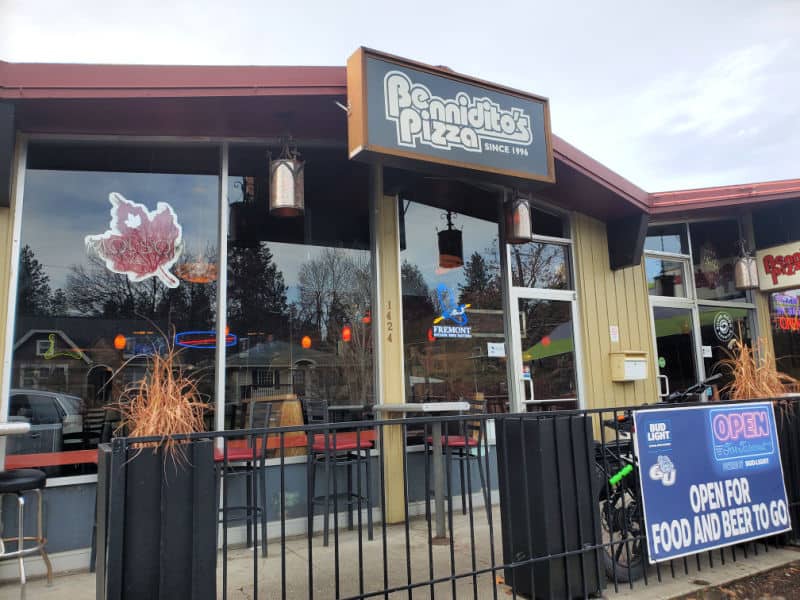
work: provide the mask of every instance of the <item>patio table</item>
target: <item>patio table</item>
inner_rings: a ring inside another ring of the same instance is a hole
[[[442,462],[442,423],[437,420],[432,422],[433,483],[434,487],[434,502],[436,517],[436,534],[431,543],[440,544],[447,543],[444,514],[444,474]],[[373,409],[377,412],[397,412],[405,414],[411,412],[421,412],[426,414],[452,412],[462,412],[468,410],[470,406],[466,401],[446,402],[406,403],[376,405]]]

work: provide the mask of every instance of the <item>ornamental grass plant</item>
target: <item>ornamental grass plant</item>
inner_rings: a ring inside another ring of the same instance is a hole
[[[134,445],[140,449],[144,447],[162,448],[177,461],[182,461],[183,453],[177,451],[177,446],[185,442],[173,438],[178,435],[199,432],[205,429],[204,415],[209,405],[203,402],[195,380],[186,374],[178,361],[179,353],[172,344],[168,344],[165,352],[146,355],[147,371],[144,377],[126,387],[122,392],[118,408],[121,417],[119,429],[129,437],[160,437],[161,441]]]
[[[766,341],[762,338],[758,339],[754,348],[742,342],[740,338],[731,342],[730,349],[724,349],[727,356],[716,365],[730,374],[732,380],[721,389],[722,394],[727,394],[731,400],[743,400],[763,398],[772,398],[786,395],[789,391],[800,384],[798,380],[778,370],[773,356]]]

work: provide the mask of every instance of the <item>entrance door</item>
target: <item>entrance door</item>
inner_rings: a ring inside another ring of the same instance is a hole
[[[518,318],[514,322],[515,336],[513,368],[517,369],[518,397],[521,401],[523,411],[557,408],[578,408],[578,369],[575,336],[576,322],[574,292],[551,292],[547,294],[537,291],[528,295],[516,294],[512,306],[516,306]]]
[[[694,310],[689,307],[666,306],[653,303],[652,307],[655,333],[656,357],[660,383],[659,395],[663,397],[676,390],[683,390],[697,382],[699,378],[696,350],[696,332]]]

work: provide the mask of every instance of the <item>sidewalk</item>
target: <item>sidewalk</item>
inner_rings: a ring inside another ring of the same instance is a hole
[[[725,565],[721,564],[718,551],[714,553],[714,568],[709,568],[708,555],[701,556],[702,570],[698,571],[696,558],[687,559],[688,575],[681,559],[674,563],[674,578],[669,566],[661,567],[661,583],[652,567],[648,574],[648,586],[642,580],[635,582],[633,589],[622,583],[616,592],[612,583],[608,584],[603,597],[610,599],[668,599],[694,592],[704,587],[728,582],[798,560],[800,553],[793,549],[770,549],[766,553],[762,545],[756,557],[751,550],[747,559],[739,549],[735,563],[727,551]],[[380,524],[376,524],[374,541],[363,540],[363,569],[358,563],[358,537],[355,531],[339,530],[339,593],[342,598],[357,595],[362,587],[366,591],[383,590],[383,557]],[[473,571],[469,518],[458,513],[454,517],[453,565],[449,545],[432,547],[434,577]],[[29,600],[95,600],[95,575],[84,573],[56,575],[54,585],[48,588],[43,578],[29,582],[25,597]],[[494,576],[490,573],[458,579],[454,585],[448,582],[435,584],[435,597],[442,600],[454,597],[459,600],[473,598],[473,583],[476,583],[478,600],[512,597],[510,587],[495,583]],[[308,599],[308,540],[302,537],[286,540],[286,598]],[[329,548],[323,548],[321,535],[313,539],[313,559],[314,599],[323,600],[335,598],[335,554],[332,536]],[[252,582],[253,551],[241,548],[230,551],[228,557],[228,598],[232,600],[254,599]],[[404,526],[387,527],[387,577],[389,586],[404,586],[408,582]],[[282,590],[280,545],[272,542],[267,559],[258,558],[258,598],[280,599]],[[413,581],[427,580],[429,575],[428,533],[426,520],[419,518],[412,521],[409,534]],[[474,528],[477,570],[491,566],[488,527],[483,510],[475,511]],[[0,584],[0,600],[21,598],[17,583]],[[499,528],[499,512],[495,506],[493,518],[496,524],[494,552],[498,562],[502,553]],[[431,599],[431,587],[423,586],[414,589],[413,599]],[[408,591],[390,593],[388,598],[409,599]],[[218,573],[218,590],[222,590],[221,569]]]

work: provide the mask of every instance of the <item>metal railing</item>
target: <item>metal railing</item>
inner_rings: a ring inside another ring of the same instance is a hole
[[[777,412],[785,476],[795,531],[786,538],[771,538],[652,565],[648,564],[637,469],[616,478],[627,465],[636,465],[635,449],[628,433],[611,425],[639,407],[509,414],[422,417],[178,435],[175,441],[189,444],[210,439],[217,449],[212,492],[219,500],[219,511],[213,516],[217,551],[218,597],[287,598],[465,598],[534,597],[546,590],[558,597],[585,597],[607,590],[648,585],[770,550],[770,545],[800,539],[800,405],[784,399]],[[101,512],[106,564],[99,576],[107,580],[122,576],[120,550],[125,534],[126,495],[119,484]],[[436,536],[432,440],[434,428],[440,429],[443,448],[446,536]],[[162,442],[159,438],[113,439],[112,455],[119,457],[113,477],[120,483],[138,444]],[[261,555],[262,513],[251,510],[234,517],[233,506],[257,506],[267,514],[268,555]],[[262,484],[232,475],[252,469],[267,474]],[[252,459],[242,458],[241,448],[248,443],[258,449]]]

